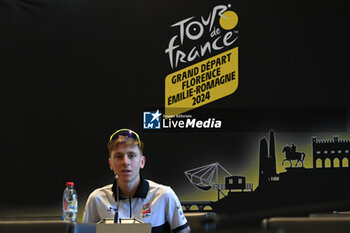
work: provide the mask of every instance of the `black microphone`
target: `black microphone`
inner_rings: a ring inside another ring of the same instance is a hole
[[[114,217],[114,223],[118,223],[119,215],[119,193],[118,180],[119,176],[117,175],[115,176],[116,182],[116,209]]]
[[[114,223],[118,223],[118,218],[119,216],[118,209],[117,209],[114,216]]]

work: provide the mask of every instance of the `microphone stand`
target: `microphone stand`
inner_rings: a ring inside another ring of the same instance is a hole
[[[116,209],[114,217],[114,223],[118,223],[117,224],[119,223],[118,219],[119,221],[119,194],[118,179],[116,174]]]

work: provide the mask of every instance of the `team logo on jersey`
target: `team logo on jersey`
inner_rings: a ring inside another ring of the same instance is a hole
[[[116,212],[117,209],[111,206],[110,205],[108,209],[107,207],[107,211],[112,212]]]
[[[143,206],[142,217],[144,218],[150,216],[151,212],[150,204],[148,203],[144,205]]]

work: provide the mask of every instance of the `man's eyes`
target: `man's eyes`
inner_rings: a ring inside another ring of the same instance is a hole
[[[136,157],[136,154],[129,154],[127,155],[129,159],[132,159]],[[115,155],[114,158],[119,159],[121,159],[125,156],[123,155]]]

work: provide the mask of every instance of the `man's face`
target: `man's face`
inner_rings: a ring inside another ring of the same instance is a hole
[[[144,167],[145,163],[145,157],[141,153],[140,148],[136,145],[129,145],[121,144],[114,149],[111,153],[109,160],[109,164],[111,169],[119,176],[119,181],[126,183],[131,183],[136,185],[139,179],[139,170]]]

